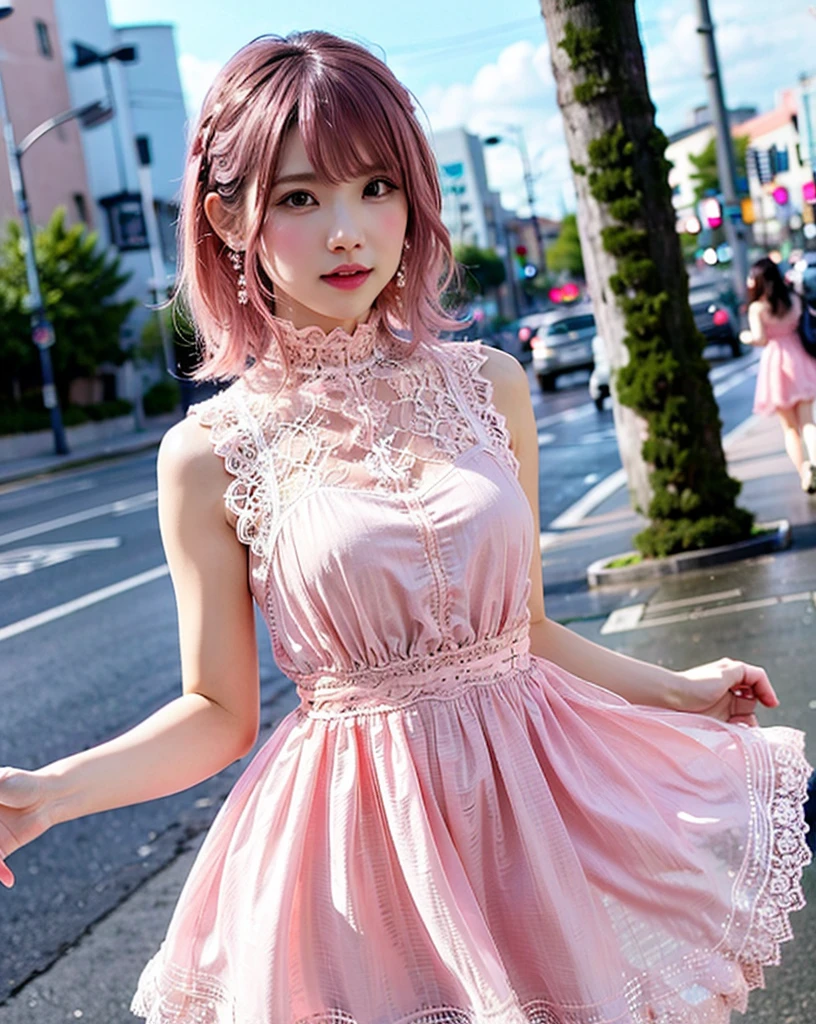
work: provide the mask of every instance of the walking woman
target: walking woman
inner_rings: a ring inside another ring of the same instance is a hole
[[[810,858],[803,809],[808,771],[800,731],[758,727],[754,710],[779,704],[764,670],[729,658],[680,672],[621,656],[555,623],[545,615],[539,546],[537,432],[526,375],[511,356],[470,343],[441,343],[438,334],[452,327],[439,302],[452,262],[434,159],[408,94],[383,63],[357,44],[314,32],[255,40],[232,58],[211,87],[190,144],[181,211],[182,285],[203,341],[204,374],[237,378],[168,432],[158,457],[160,526],[178,604],[184,694],[123,736],[32,772],[6,768],[0,774],[0,852],[5,857],[62,820],[179,791],[218,771],[254,746],[260,691],[252,598],[264,614],[278,666],[296,683],[301,702],[258,751],[214,821],[179,899],[165,942],[142,974],[132,1009],[153,1024],[718,1024],[741,1009],[790,934],[789,914],[802,906],[801,871]]]
[[[816,396],[816,360],[806,352],[796,330],[802,310],[801,298],[788,288],[776,263],[766,256],[752,266],[747,280],[749,329],[741,333],[741,340],[748,344],[762,347],[753,412],[762,415],[779,415],[782,426],[786,451],[800,477],[802,490],[810,494],[816,493],[816,429],[813,407]]]

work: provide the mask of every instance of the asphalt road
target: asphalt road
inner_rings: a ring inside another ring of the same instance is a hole
[[[0,735],[0,763],[31,768],[102,741],[129,728],[178,694],[180,678],[174,601],[160,543],[156,513],[155,454],[137,456],[4,489],[0,494],[0,693],[4,713]],[[48,966],[88,928],[174,857],[184,842],[207,827],[242,766],[238,764],[192,790],[160,801],[64,824],[13,856],[18,886],[2,893],[0,924],[0,1003],[34,974]],[[532,382],[542,464],[540,497],[542,530],[620,465],[610,410],[598,413],[588,399],[585,376],[565,381],[555,394],[541,396]],[[725,432],[749,415],[756,358],[750,355],[714,367]],[[264,732],[297,703],[293,689],[273,665],[263,628],[259,625]]]

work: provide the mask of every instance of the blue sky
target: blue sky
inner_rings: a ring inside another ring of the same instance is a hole
[[[540,211],[555,215],[572,202],[562,127],[551,77],[544,26],[535,0],[471,0],[444,5],[437,0],[414,0],[403,4],[368,0],[342,5],[326,0],[308,0],[308,18],[277,12],[275,8],[303,9],[304,5],[278,5],[247,0],[107,0],[113,24],[174,22],[182,79],[192,115],[215,72],[233,52],[254,36],[269,32],[283,34],[297,29],[321,28],[360,40],[378,52],[419,99],[433,130],[462,125],[479,134],[491,134],[507,123],[523,125],[536,175],[536,194]],[[799,73],[816,73],[816,19],[804,0],[776,0],[772,6],[739,0],[710,0],[722,62],[727,102],[732,106],[751,103],[763,111],[773,107],[776,90],[796,84]],[[692,0],[640,0],[638,8],[652,94],[658,108],[658,122],[668,133],[684,126],[689,109],[705,100]],[[489,180],[501,193],[506,206],[523,207],[519,155],[509,146],[496,146],[486,152]]]

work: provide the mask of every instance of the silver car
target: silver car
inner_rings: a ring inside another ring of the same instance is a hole
[[[592,370],[594,364],[592,341],[596,333],[595,318],[589,305],[561,309],[527,318],[529,325],[535,332],[530,340],[532,352],[532,366],[542,391],[553,391],[559,375],[578,370]]]

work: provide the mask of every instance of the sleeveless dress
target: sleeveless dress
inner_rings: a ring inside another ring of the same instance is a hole
[[[529,566],[538,541],[503,419],[493,404],[479,343],[420,343],[412,353],[375,316],[351,334],[288,328],[284,343],[292,374],[285,385],[274,359],[260,361],[230,388],[193,408],[233,477],[225,497],[249,552],[250,586],[267,622],[277,664],[296,684],[301,700],[259,751],[221,807],[183,888],[166,939],[143,973],[131,1010],[155,1024],[722,1024],[763,981],[763,966],[778,963],[780,943],[792,937],[788,915],[803,905],[800,873],[809,860],[802,807],[808,770],[798,730],[727,725],[704,716],[637,706],[529,652]]]
[[[756,323],[761,329],[767,341],[762,349],[755,392],[754,413],[762,415],[771,415],[781,408],[790,408],[803,401],[813,402],[816,398],[816,360],[805,351],[797,332],[797,327],[801,310],[800,300],[795,296],[791,310],[780,317],[774,317],[766,303],[757,303],[757,312],[752,317],[752,327]]]

